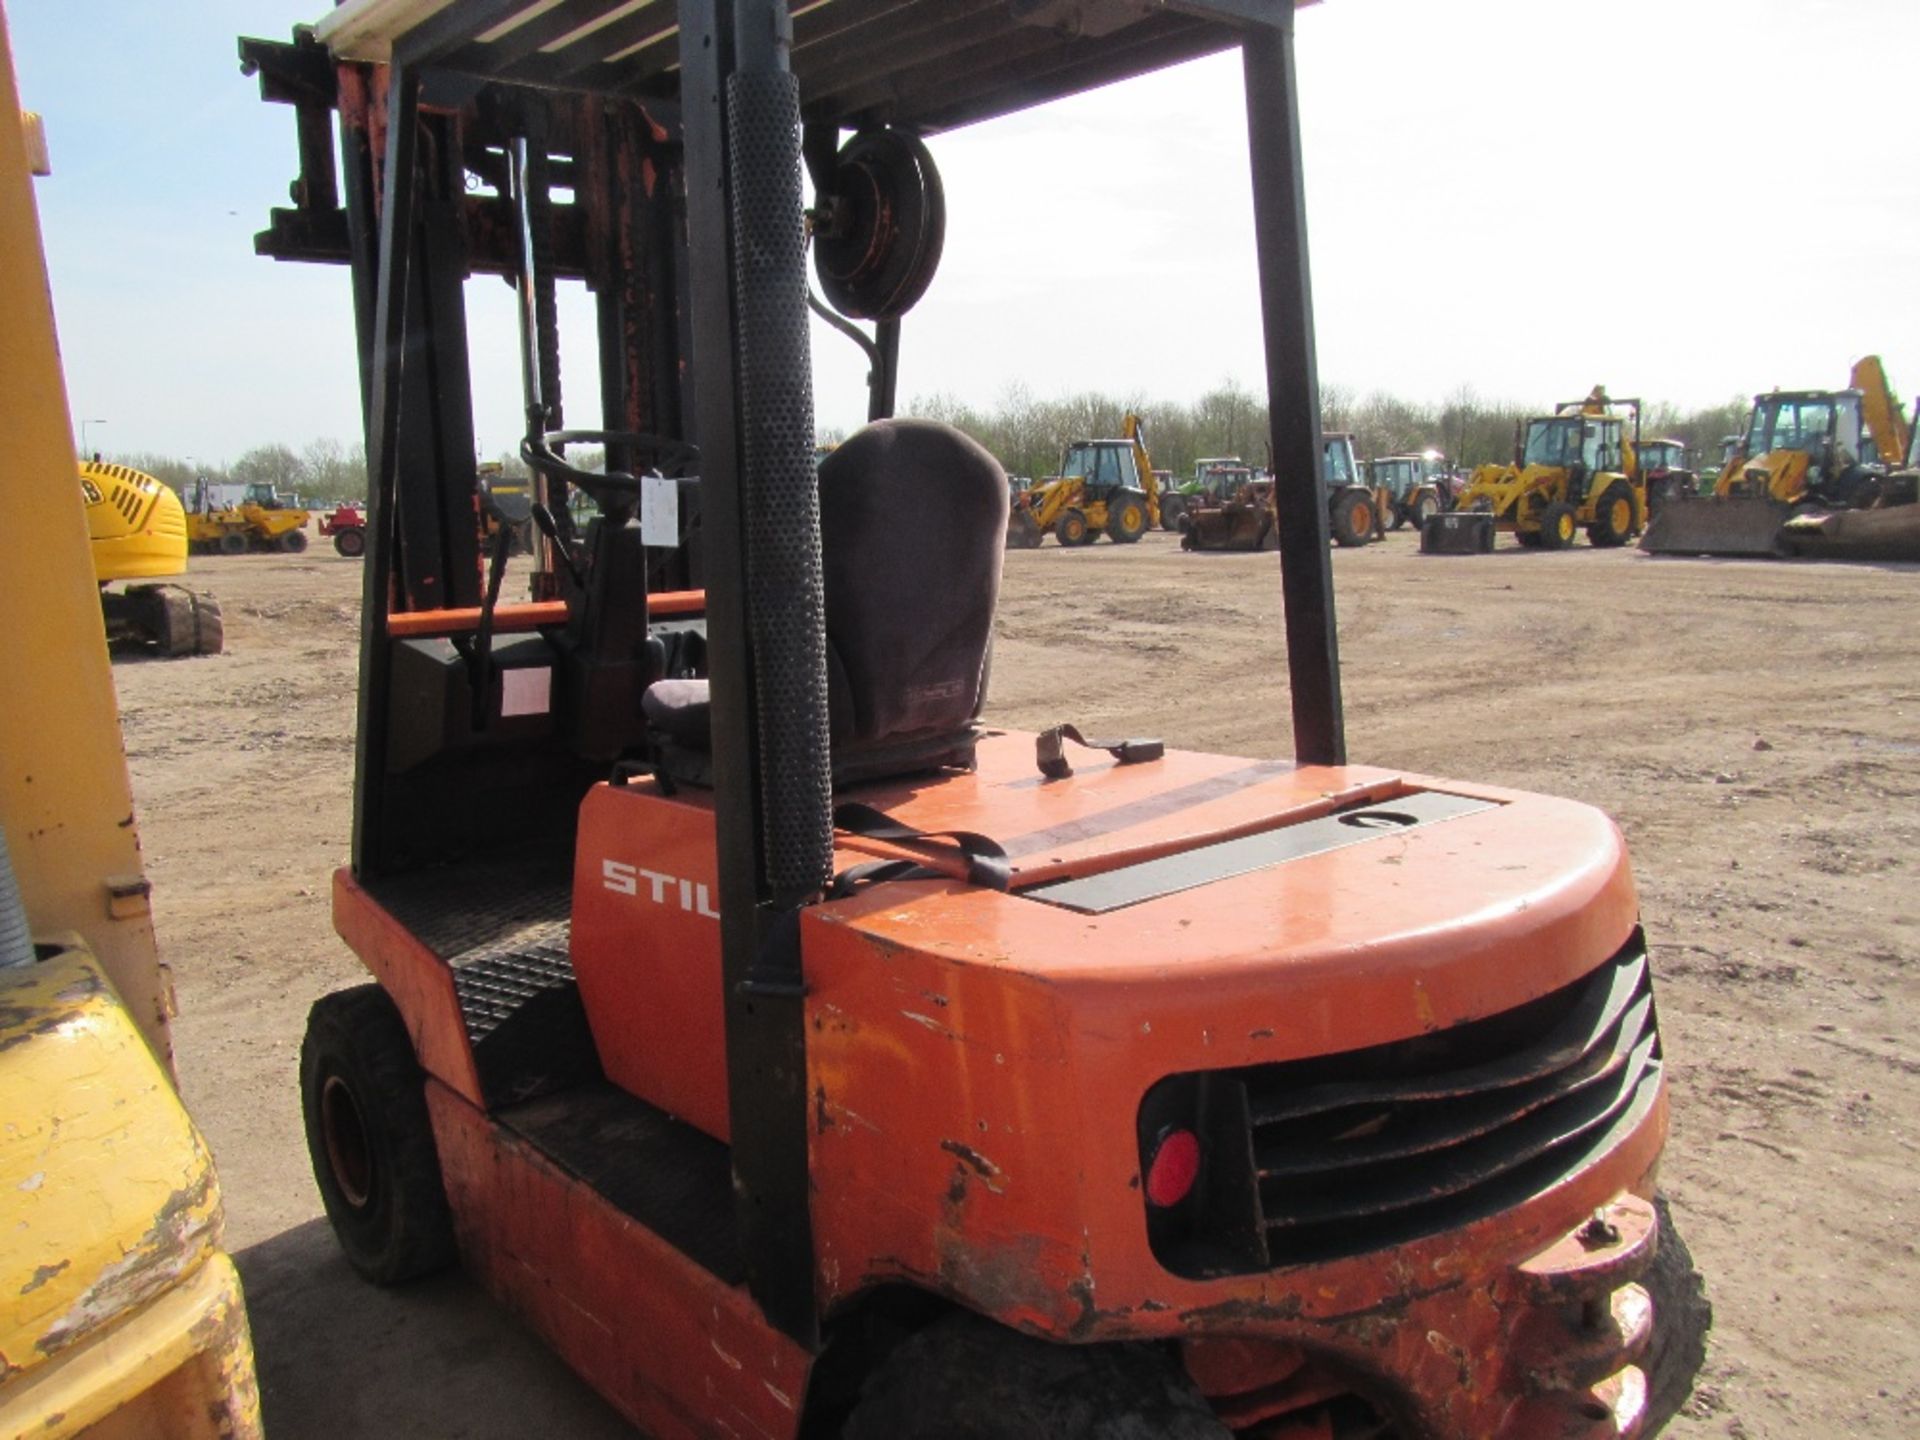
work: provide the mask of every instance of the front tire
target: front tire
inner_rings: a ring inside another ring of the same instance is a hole
[[[1365,546],[1371,540],[1374,529],[1374,513],[1371,499],[1364,490],[1352,489],[1343,492],[1335,498],[1331,512],[1331,529],[1334,542],[1343,547]]]
[[[1086,513],[1076,507],[1070,507],[1062,511],[1055,523],[1055,531],[1058,541],[1063,547],[1072,548],[1091,543],[1094,537]]]
[[[1575,510],[1563,502],[1554,502],[1548,506],[1542,516],[1538,534],[1540,547],[1549,550],[1563,550],[1571,546],[1577,531]]]
[[[1129,544],[1137,542],[1149,529],[1149,516],[1144,499],[1129,494],[1119,498],[1109,506],[1107,532],[1110,539],[1116,544]]]
[[[320,998],[310,1010],[300,1065],[302,1109],[312,1167],[330,1224],[349,1262],[366,1279],[387,1287],[443,1269],[456,1258],[456,1244],[424,1092],[425,1079],[398,1008],[379,985],[364,985]]]
[[[1617,548],[1627,543],[1634,531],[1635,506],[1631,489],[1628,485],[1616,482],[1605,490],[1595,504],[1594,519],[1587,532],[1590,544],[1598,548]]]
[[[335,531],[332,539],[334,548],[340,556],[348,558],[357,558],[364,555],[366,546],[365,533],[363,527],[348,527]]]
[[[303,529],[293,529],[283,533],[276,543],[278,549],[285,553],[295,554],[304,552],[308,546],[308,538]]]
[[[939,1321],[904,1341],[867,1379],[841,1433],[841,1440],[1125,1440],[1229,1440],[1230,1434],[1166,1351],[1145,1345],[1064,1345],[1027,1337],[968,1313]]]
[[[1181,522],[1186,512],[1185,497],[1178,495],[1163,495],[1160,500],[1160,525],[1163,530],[1174,531],[1182,529]]]

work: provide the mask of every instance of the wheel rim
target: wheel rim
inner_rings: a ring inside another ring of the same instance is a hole
[[[1364,502],[1356,501],[1350,513],[1350,522],[1353,532],[1358,535],[1364,535],[1372,529],[1372,518],[1370,506]]]
[[[339,1075],[328,1075],[322,1087],[320,1101],[320,1120],[330,1172],[344,1200],[355,1210],[364,1209],[372,1197],[374,1166],[363,1116],[349,1085]]]
[[[1571,540],[1574,527],[1572,517],[1563,513],[1556,522],[1556,535],[1563,542]]]
[[[1610,528],[1617,534],[1625,534],[1631,523],[1631,506],[1625,499],[1616,499],[1610,509]]]

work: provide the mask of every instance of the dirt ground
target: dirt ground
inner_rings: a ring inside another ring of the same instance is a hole
[[[1350,751],[1357,760],[1567,794],[1610,809],[1630,838],[1656,963],[1676,1109],[1664,1180],[1716,1307],[1710,1358],[1691,1409],[1668,1433],[1696,1437],[1911,1436],[1920,1426],[1920,1265],[1915,1248],[1920,1053],[1903,1019],[1920,996],[1920,642],[1911,569],[1649,559],[1633,552],[1501,552],[1492,557],[1422,558],[1407,533],[1335,558]],[[522,1329],[457,1276],[386,1295],[356,1282],[332,1246],[307,1166],[295,1097],[298,1041],[311,999],[362,977],[328,925],[328,874],[347,855],[360,565],[315,548],[305,556],[195,560],[193,582],[223,600],[230,654],[200,661],[122,663],[116,670],[163,951],[177,978],[180,1076],[219,1159],[275,1440],[363,1437],[614,1437],[630,1433]],[[1173,744],[1266,758],[1288,750],[1276,557],[1187,556],[1160,533],[1136,547],[1010,554],[998,630],[992,719],[1032,728],[1071,718],[1090,731],[1161,735]]]

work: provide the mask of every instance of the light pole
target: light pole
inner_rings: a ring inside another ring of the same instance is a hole
[[[82,440],[81,449],[84,460],[94,458],[88,442],[88,427],[92,425],[104,425],[108,422],[104,419],[85,419],[81,420]]]

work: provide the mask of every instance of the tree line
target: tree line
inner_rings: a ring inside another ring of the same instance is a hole
[[[1268,415],[1264,400],[1238,382],[1227,381],[1188,405],[1090,392],[1049,400],[1037,399],[1024,386],[1012,385],[989,407],[944,394],[915,397],[902,413],[948,422],[974,436],[1014,474],[1038,478],[1056,472],[1065,447],[1074,440],[1119,436],[1127,413],[1140,414],[1154,466],[1185,478],[1201,457],[1238,456],[1257,467],[1267,464]],[[1459,469],[1511,460],[1516,425],[1554,407],[1485,400],[1466,385],[1439,404],[1422,404],[1380,391],[1363,394],[1340,384],[1327,384],[1321,391],[1323,427],[1331,432],[1352,432],[1361,459],[1439,450]],[[1744,430],[1750,401],[1736,396],[1723,404],[1690,410],[1660,401],[1645,404],[1641,432],[1644,439],[1673,438],[1686,442],[1698,467],[1718,469],[1723,437]]]
[[[1187,478],[1201,457],[1238,456],[1259,467],[1267,464],[1267,408],[1263,399],[1237,381],[1226,381],[1189,404],[1090,392],[1043,400],[1016,383],[987,407],[946,394],[915,397],[901,413],[948,422],[976,438],[1013,474],[1037,478],[1056,473],[1064,448],[1077,439],[1117,437],[1129,412],[1141,415],[1154,466]],[[1470,387],[1461,387],[1440,404],[1423,404],[1379,391],[1364,394],[1331,383],[1322,388],[1323,425],[1330,431],[1352,431],[1361,458],[1441,450],[1457,468],[1510,460],[1516,424],[1552,408],[1484,400]],[[323,437],[297,450],[283,443],[255,446],[225,466],[204,465],[192,459],[144,452],[117,453],[106,457],[153,475],[183,493],[198,476],[217,482],[268,482],[282,493],[324,502],[365,499],[368,491],[365,450]],[[1749,401],[1739,396],[1721,405],[1692,410],[1649,402],[1641,420],[1644,438],[1677,437],[1692,449],[1695,467],[1718,468],[1722,437],[1744,429]],[[507,475],[526,473],[517,456],[509,453],[497,457]],[[597,464],[597,451],[575,452],[576,463]],[[845,437],[827,432],[829,442]]]

